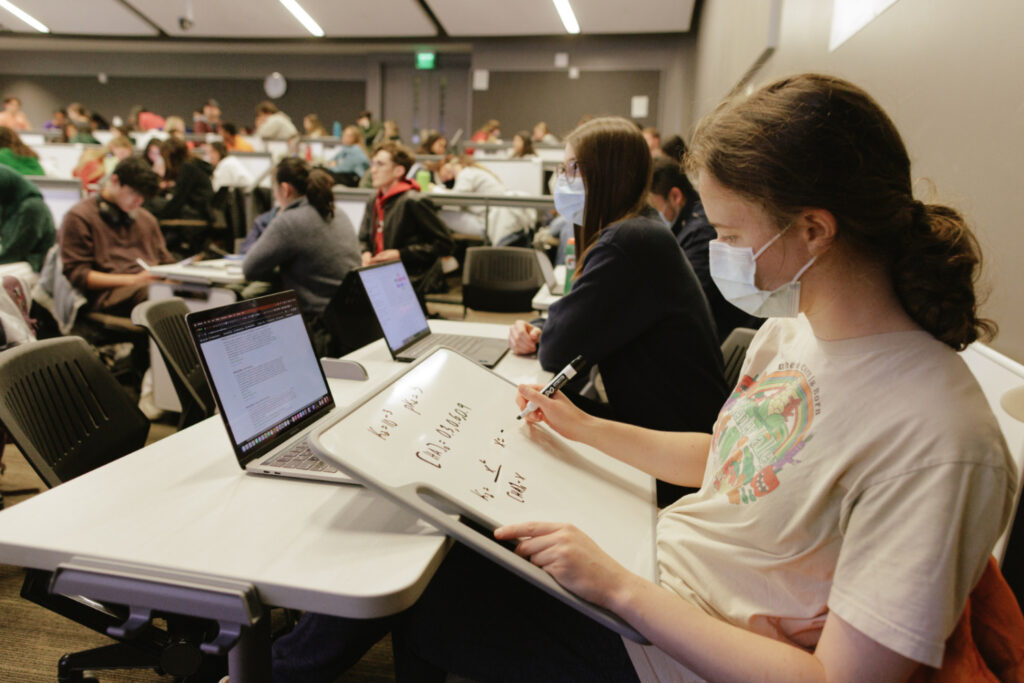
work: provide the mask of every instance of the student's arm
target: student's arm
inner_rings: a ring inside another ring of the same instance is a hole
[[[497,528],[494,536],[500,540],[522,539],[515,552],[547,571],[562,585],[577,595],[617,614],[658,647],[698,675],[709,680],[812,681],[901,681],[906,679],[917,664],[864,635],[830,611],[819,642],[813,653],[732,625],[709,615],[665,589],[629,572],[597,547],[593,540],[571,525],[542,522],[529,522]]]
[[[136,273],[124,274],[109,273],[95,270],[89,270],[86,275],[85,282],[85,288],[89,290],[97,290],[112,289],[124,286],[136,286],[148,283],[159,278],[143,270]]]
[[[540,393],[539,386],[520,385],[516,400],[521,410],[529,400],[539,407],[525,418],[529,423],[545,422],[562,436],[589,445],[658,479],[679,485],[699,487],[702,482],[711,443],[711,435],[697,432],[674,432],[654,430],[595,417],[582,411],[560,392],[549,398]]]
[[[289,238],[289,232],[284,210],[272,220],[263,233],[253,244],[246,253],[242,265],[243,273],[246,279],[251,281],[264,279],[269,279],[275,267],[287,261],[293,256],[294,246]]]

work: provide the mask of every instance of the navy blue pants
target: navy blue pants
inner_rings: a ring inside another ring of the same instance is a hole
[[[276,683],[331,681],[352,665],[389,630],[392,634],[397,681],[444,681],[447,671],[479,681],[598,681],[621,682],[637,681],[637,677],[619,636],[462,545],[456,544],[415,606],[395,616],[368,620],[350,619],[307,613],[290,633],[278,639],[273,646],[273,672]]]

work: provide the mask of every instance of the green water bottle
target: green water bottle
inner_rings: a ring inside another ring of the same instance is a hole
[[[565,266],[566,270],[565,274],[564,293],[568,293],[571,289],[575,267],[575,238],[570,238],[567,243],[565,251]]]

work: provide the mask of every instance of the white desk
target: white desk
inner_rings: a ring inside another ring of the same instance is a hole
[[[418,598],[446,553],[450,540],[409,513],[359,487],[244,474],[237,465],[220,418],[214,417],[0,513],[0,562],[50,571],[76,557],[162,568],[252,583],[263,603],[337,615],[364,618],[395,613],[411,605]],[[348,356],[364,364],[371,378],[365,382],[330,380],[337,404],[353,403],[406,366],[392,361],[382,339]],[[548,377],[531,358],[505,356],[497,371],[513,381],[545,381]],[[506,337],[507,326],[432,320],[436,331]]]
[[[154,274],[167,279],[209,285],[241,284],[245,282],[245,278],[242,272],[242,261],[234,259],[211,259],[184,264],[180,263],[152,266],[148,270]]]

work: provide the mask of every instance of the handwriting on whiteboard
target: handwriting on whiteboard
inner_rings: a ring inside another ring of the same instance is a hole
[[[442,457],[451,450],[451,442],[460,431],[469,415],[470,406],[459,402],[433,427],[431,434],[432,440],[427,442],[422,449],[416,451],[415,455],[421,461],[438,469],[442,467]]]
[[[504,466],[500,461],[501,455],[499,454],[478,459],[486,475],[486,484],[469,491],[486,502],[492,501],[497,493],[503,492],[507,497],[516,502],[525,503],[526,477],[519,472],[507,472],[503,482],[502,475]],[[491,443],[501,449],[505,449],[505,439],[499,435]]]
[[[382,408],[376,422],[368,427],[368,431],[382,440],[387,441],[396,427],[398,426],[398,421],[394,410],[386,408]],[[420,399],[423,393],[423,389],[417,386],[409,387],[408,393],[401,400],[402,406],[407,410],[419,416],[420,414],[417,408]]]

